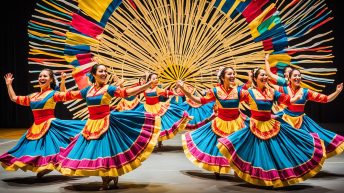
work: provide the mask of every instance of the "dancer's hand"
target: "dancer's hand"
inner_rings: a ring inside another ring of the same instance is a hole
[[[343,83],[341,83],[337,85],[336,90],[339,94],[343,89]]]
[[[176,83],[176,88],[179,88],[184,86],[184,82],[182,80],[178,80]]]
[[[14,78],[13,79],[13,74],[11,73],[7,73],[4,77],[6,84],[7,85],[12,85],[13,80]]]
[[[146,80],[149,75],[149,71],[145,71],[144,73],[146,77]]]
[[[61,81],[62,81],[66,80],[67,74],[65,72],[61,72]]]
[[[271,54],[267,53],[265,55],[265,60],[267,61],[269,59],[269,55]]]
[[[252,70],[249,70],[247,73],[248,77],[248,81],[253,82],[253,75]]]
[[[303,93],[299,92],[294,96],[296,100],[294,101],[296,101],[302,98],[302,94]]]

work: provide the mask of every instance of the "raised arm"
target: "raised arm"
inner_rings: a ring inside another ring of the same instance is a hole
[[[343,89],[343,83],[341,83],[337,85],[336,90],[336,91],[329,95],[328,96],[328,102],[330,102],[334,100],[339,95]]]
[[[125,81],[122,77],[120,80],[116,74],[115,73],[112,78],[112,80],[116,86],[120,86],[118,87],[123,88],[124,87],[124,83]]]
[[[201,99],[201,98],[192,94],[186,89],[185,90],[183,81],[179,80],[178,82],[177,80],[176,87],[179,88],[180,88],[185,95],[187,97],[193,101],[199,104],[202,104]]]
[[[66,92],[67,90],[65,85],[66,73],[62,72],[61,75],[61,80],[60,84],[59,88],[60,86],[60,91],[62,92]]]
[[[270,68],[270,64],[268,60],[269,58],[269,54],[265,54],[265,70],[268,76],[271,78],[276,81],[278,80],[279,76],[271,72]]]
[[[153,80],[155,81],[150,81],[145,84],[138,86],[130,88],[128,88],[127,87],[126,92],[128,96],[136,95],[141,92],[149,88],[151,85],[159,83],[158,82],[158,80]]]
[[[341,92],[343,88],[343,83],[337,84],[336,91],[329,95],[325,95],[314,91],[309,90],[308,93],[307,98],[308,100],[323,103],[325,103],[333,101]]]
[[[16,95],[12,86],[12,84],[14,77],[13,79],[13,74],[11,73],[7,73],[4,77],[6,84],[8,92],[9,98],[10,96],[11,101],[16,102],[17,100],[17,95]]]

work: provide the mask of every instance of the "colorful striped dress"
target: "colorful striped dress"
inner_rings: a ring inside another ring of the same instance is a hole
[[[70,143],[72,138],[79,134],[87,121],[75,120],[62,120],[54,117],[54,111],[57,100],[56,96],[58,92],[50,89],[42,92],[34,93],[28,96],[18,96],[16,103],[25,106],[30,106],[34,116],[34,123],[19,140],[15,146],[7,152],[0,156],[0,161],[3,168],[8,171],[15,171],[19,169],[25,171],[29,170],[35,172],[39,172],[45,170],[53,170],[57,161],[58,155],[60,152],[60,148],[65,148]]]
[[[221,152],[229,161],[231,166],[240,178],[248,182],[256,185],[265,186],[282,187],[301,182],[317,174],[321,169],[326,156],[323,142],[316,133],[310,133],[303,130],[297,130],[285,122],[274,119],[271,116],[273,102],[277,101],[289,105],[290,103],[290,97],[268,87],[262,91],[251,87],[245,100],[249,104],[251,113],[249,127],[237,131],[225,138],[220,138],[218,146]]]
[[[148,112],[161,117],[161,129],[158,141],[162,141],[173,138],[178,132],[184,130],[188,122],[188,121],[192,119],[184,109],[177,105],[173,104],[168,101],[164,102],[161,102],[161,98],[166,98],[174,93],[165,89],[160,88],[156,86],[156,87],[145,91],[144,94],[145,100],[144,104],[142,108],[137,109],[137,111]]]
[[[298,129],[304,130],[311,133],[317,133],[324,142],[326,150],[326,157],[329,158],[335,155],[341,154],[344,149],[344,136],[335,133],[331,131],[327,130],[323,128],[304,113],[305,105],[307,101],[312,101],[325,103],[329,100],[327,96],[305,88],[301,88],[294,92],[290,86],[284,86],[280,88],[280,92],[291,95],[292,96],[296,94],[301,94],[301,98],[293,104],[291,104],[278,115],[285,121],[295,128]]]
[[[189,160],[197,166],[206,170],[218,173],[229,173],[230,167],[228,160],[222,155],[217,147],[218,139],[221,137],[225,137],[236,131],[245,127],[246,116],[240,113],[239,108],[239,102],[244,99],[242,87],[234,86],[227,91],[221,86],[217,86],[208,92],[206,96],[201,98],[201,103],[205,104],[216,101],[215,102],[218,108],[217,111],[217,116],[212,120],[203,126],[194,131],[188,132],[182,135],[182,139],[184,152]]]
[[[60,153],[58,170],[64,175],[75,176],[119,176],[129,172],[140,166],[143,161],[149,156],[157,142],[157,138],[159,134],[159,128],[160,122],[159,117],[154,116],[153,114],[135,111],[122,111],[124,112],[110,111],[109,105],[113,97],[119,97],[123,98],[127,97],[126,91],[115,86],[110,85],[106,85],[98,89],[94,86],[89,86],[80,91],[72,91],[60,94],[60,100],[64,101],[75,99],[85,99],[88,107],[89,117],[84,128],[80,135],[73,140],[71,144]]]

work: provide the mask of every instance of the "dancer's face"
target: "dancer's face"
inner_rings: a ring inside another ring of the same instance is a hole
[[[153,74],[151,77],[151,81],[153,81],[157,79],[158,78],[156,74]]]
[[[227,69],[226,70],[224,76],[224,78],[223,82],[231,85],[234,84],[235,80],[235,71],[234,73],[233,69],[229,68]]]
[[[292,70],[292,68],[290,67],[286,67],[284,74],[284,77],[288,79],[289,78],[289,74]]]
[[[139,80],[139,84],[142,85],[146,83],[146,80],[144,78],[140,78]]]
[[[290,82],[292,85],[292,86],[296,87],[300,87],[301,79],[301,74],[298,70],[294,70],[291,75],[291,77],[289,77]]]
[[[158,79],[158,76],[155,74],[153,74],[150,79],[150,81],[153,81]],[[156,86],[158,84],[154,84],[151,86]]]
[[[260,71],[259,69],[259,73],[256,79],[257,85],[259,87],[265,87],[268,80],[268,77],[265,70],[261,69]]]
[[[39,85],[42,89],[47,88],[51,87],[50,86],[50,84],[53,80],[51,76],[50,78],[49,72],[45,70],[41,71],[38,78]]]
[[[98,85],[102,85],[106,83],[108,74],[107,71],[106,67],[103,65],[99,65],[97,68],[97,70],[95,74],[93,74],[94,77],[96,82]]]

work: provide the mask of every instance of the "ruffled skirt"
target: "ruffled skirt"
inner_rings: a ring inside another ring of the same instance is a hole
[[[109,126],[108,130],[101,135],[98,139],[87,140],[83,135],[79,135],[65,150],[61,151],[59,159],[59,165],[57,168],[63,175],[74,176],[119,176],[129,172],[140,166],[143,161],[149,156],[157,142],[157,139],[159,135],[160,121],[160,117],[148,113],[132,111],[119,112],[113,111],[110,115]]]
[[[212,172],[223,173],[229,173],[230,167],[228,160],[222,155],[217,147],[218,139],[222,136],[226,136],[232,133],[245,127],[246,123],[244,117],[240,116],[238,118],[230,121],[225,121],[217,117],[210,122],[194,131],[188,132],[182,135],[182,140],[184,152],[187,158],[194,164],[199,167]]]
[[[227,158],[230,163],[231,168],[233,168],[239,177],[248,182],[256,185],[265,186],[282,187],[301,182],[317,174],[321,169],[326,156],[323,142],[317,134],[295,129],[283,121],[281,121],[279,127],[279,132],[275,135],[269,138],[263,139],[252,132],[249,127],[243,129],[236,132],[225,138],[220,138],[218,145],[221,153]]]
[[[55,119],[51,121],[50,126],[48,130],[41,138],[34,140],[30,140],[26,138],[26,133],[21,137],[16,146],[11,149],[7,152],[0,156],[0,160],[1,164],[5,170],[10,171],[15,171],[19,169],[25,171],[29,170],[34,172],[38,172],[42,171],[46,169],[53,170],[54,166],[57,162],[57,157],[60,152],[60,148],[65,148],[71,142],[72,138],[76,136],[82,129],[85,125],[86,121],[72,120],[65,120]]]

